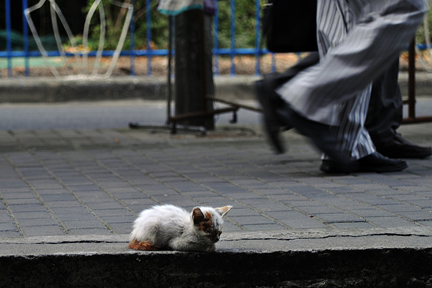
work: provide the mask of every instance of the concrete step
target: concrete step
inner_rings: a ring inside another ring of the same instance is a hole
[[[306,287],[310,288],[335,287],[432,287],[432,248],[429,229],[392,229],[353,231],[348,233],[315,231],[291,232],[282,231],[225,233],[215,253],[180,252],[170,251],[148,252],[129,250],[127,246],[128,235],[60,236],[38,237],[3,240],[0,244],[0,287],[260,287]]]
[[[1,79],[0,83],[1,87],[0,92],[0,103],[45,102],[89,101],[114,100],[136,99],[153,100],[165,100],[167,93],[167,85],[165,77],[139,77],[123,76],[104,79],[95,79],[91,80],[82,78],[78,78],[66,80],[57,80],[53,77],[37,78],[21,78]],[[216,90],[216,97],[231,100],[235,100],[254,99],[255,95],[253,82],[260,78],[257,76],[238,76],[234,77],[226,76],[218,76],[214,78]],[[416,95],[431,95],[432,87],[432,74],[425,72],[418,72],[416,75]],[[403,95],[406,96],[408,92],[408,76],[406,72],[401,72],[399,81]]]

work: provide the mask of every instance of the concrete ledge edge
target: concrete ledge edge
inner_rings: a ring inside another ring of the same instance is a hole
[[[166,99],[167,91],[166,77],[125,76],[102,79],[87,79],[79,78],[67,80],[58,80],[52,77],[28,78],[11,78],[1,79],[0,98],[0,103],[23,103],[52,102],[89,101],[119,100],[132,99],[157,100],[162,100]],[[259,79],[260,75],[239,75],[234,77],[230,76],[215,76],[214,79],[216,93],[216,97],[227,100],[236,100],[255,99],[255,94],[253,82]],[[432,73],[424,72],[418,72],[416,75],[416,95],[431,95],[432,85]],[[408,89],[408,76],[406,72],[401,72],[399,78],[402,94],[406,96]]]

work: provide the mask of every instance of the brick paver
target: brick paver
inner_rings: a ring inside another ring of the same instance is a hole
[[[233,129],[222,137],[212,137],[212,133],[203,138],[188,134],[169,135],[168,131],[155,133],[148,130],[100,130],[2,131],[0,135],[0,238],[58,235],[128,234],[132,223],[140,211],[155,204],[168,203],[190,209],[199,205],[219,206],[232,204],[234,208],[227,216],[225,231],[252,231],[321,229],[334,230],[410,227],[432,228],[432,163],[430,159],[408,161],[410,166],[406,171],[395,173],[363,173],[348,175],[330,175],[319,172],[320,156],[303,138],[289,131],[285,136],[290,145],[288,154],[281,156],[274,156],[262,136],[238,136]],[[425,145],[432,145],[432,138],[429,134],[432,123],[402,127],[405,136]]]

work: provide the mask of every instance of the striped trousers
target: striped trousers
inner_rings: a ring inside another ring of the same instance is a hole
[[[375,152],[375,148],[367,131],[364,127],[370,96],[372,81],[383,73],[394,61],[412,38],[426,11],[426,6],[424,0],[318,0],[317,17],[317,35],[320,57],[320,63],[303,71],[290,81],[280,87],[277,91],[290,105],[296,111],[311,120],[333,126],[341,151],[354,159],[359,159]]]

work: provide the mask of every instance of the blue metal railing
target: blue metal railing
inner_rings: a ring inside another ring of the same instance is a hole
[[[218,14],[219,8],[216,1],[216,15],[214,18],[214,44],[213,53],[215,57],[214,66],[214,71],[215,75],[219,75],[219,65],[218,56],[229,56],[230,60],[230,75],[234,76],[236,73],[234,60],[236,56],[243,55],[250,55],[255,56],[256,61],[255,70],[256,75],[260,73],[260,55],[270,53],[265,49],[260,49],[260,21],[261,5],[260,0],[255,0],[255,46],[254,48],[236,48],[235,35],[236,31],[235,26],[235,0],[230,0],[230,7],[231,11],[230,20],[230,48],[219,48],[219,21]],[[21,57],[24,58],[25,72],[26,77],[30,75],[30,65],[29,59],[32,57],[41,57],[40,51],[29,51],[29,37],[33,37],[29,33],[29,27],[23,12],[23,34],[24,42],[22,51],[13,51],[12,45],[11,8],[11,0],[5,0],[6,40],[6,51],[0,51],[0,58],[7,58],[8,77],[12,77],[12,64],[13,58]],[[130,72],[133,77],[135,74],[135,57],[140,57],[145,56],[148,60],[147,75],[152,76],[152,56],[167,56],[169,52],[165,49],[157,49],[153,50],[151,46],[152,37],[151,28],[151,0],[146,0],[147,13],[145,18],[146,24],[146,43],[147,48],[143,50],[135,50],[135,23],[133,17],[131,23],[129,32],[130,42],[130,49],[122,51],[120,55],[130,57]],[[59,51],[47,51],[47,57],[53,57],[61,56]],[[113,55],[114,51],[103,51],[102,56],[108,57]],[[27,0],[22,0],[23,11],[28,8],[28,4]],[[96,51],[88,53],[89,57],[96,56]],[[65,55],[71,57],[76,55],[67,52]],[[275,71],[275,64],[273,59],[272,70]]]
[[[229,48],[219,48],[219,6],[216,0],[216,15],[214,18],[213,30],[214,34],[213,42],[214,68],[213,70],[215,75],[219,75],[219,56],[229,56],[230,60],[230,75],[235,76],[235,57],[241,55],[248,55],[255,56],[255,74],[260,74],[260,55],[271,53],[266,49],[260,49],[260,43],[261,37],[260,32],[261,20],[260,22],[261,6],[260,0],[255,0],[255,48],[236,48],[235,5],[235,0],[229,0],[231,12],[230,17],[230,43]],[[11,0],[5,0],[6,47],[6,51],[0,51],[0,59],[5,58],[7,62],[8,77],[13,77],[13,58],[24,58],[25,73],[26,77],[30,75],[30,63],[29,59],[32,57],[41,57],[40,51],[30,51],[29,46],[29,40],[32,35],[29,35],[29,27],[23,12],[23,32],[23,51],[13,51],[12,42]],[[135,76],[135,57],[147,57],[147,75],[152,76],[152,57],[157,56],[167,56],[169,52],[165,49],[157,49],[153,50],[151,46],[152,39],[151,26],[151,0],[146,0],[146,44],[147,48],[143,50],[135,50],[135,22],[133,16],[131,21],[129,34],[130,40],[130,49],[121,51],[120,55],[130,57],[130,72],[131,76]],[[61,56],[59,51],[47,51],[47,57],[56,57]],[[272,54],[272,58],[271,71],[276,71],[275,54]],[[108,57],[113,56],[114,51],[104,51],[101,56]],[[22,0],[22,5],[23,11],[28,8],[28,0]],[[422,44],[416,46],[421,50],[427,49],[426,45]],[[96,56],[96,52],[90,52],[89,57]],[[65,55],[71,57],[76,55],[67,52]]]

